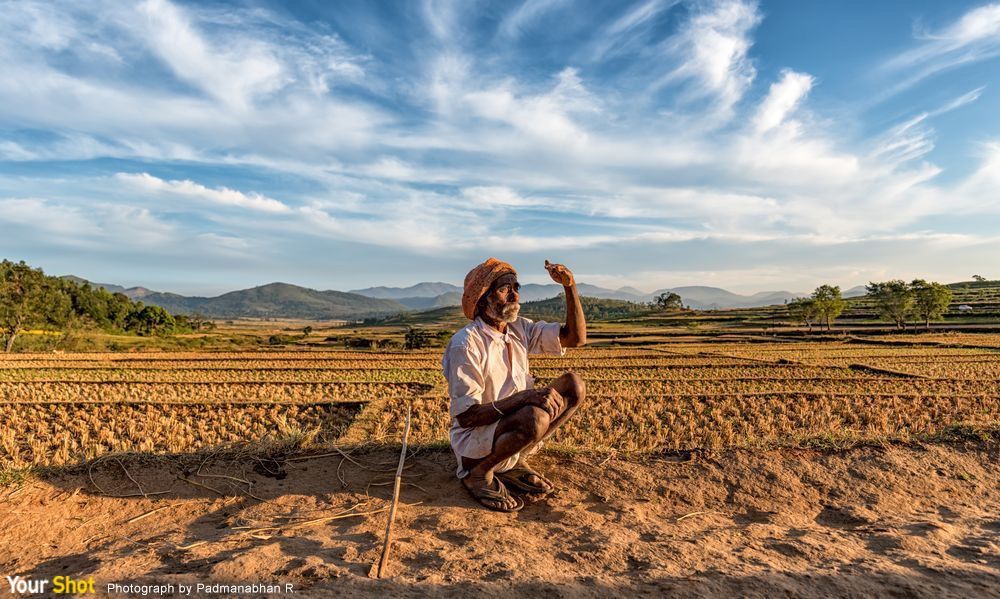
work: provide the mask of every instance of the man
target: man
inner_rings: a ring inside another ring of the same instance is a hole
[[[465,316],[473,322],[454,334],[445,352],[442,363],[449,390],[451,423],[450,440],[458,462],[457,474],[463,485],[478,502],[490,509],[506,512],[519,511],[525,503],[518,494],[542,496],[554,490],[554,484],[529,465],[526,456],[538,449],[539,443],[570,418],[585,396],[584,382],[575,373],[567,372],[545,387],[534,390],[534,380],[529,373],[527,354],[545,353],[563,355],[566,347],[580,347],[586,343],[586,323],[572,273],[563,265],[544,262],[551,279],[564,286],[567,309],[566,324],[535,322],[519,316],[519,283],[512,265],[490,257],[469,272],[465,279],[462,307]]]

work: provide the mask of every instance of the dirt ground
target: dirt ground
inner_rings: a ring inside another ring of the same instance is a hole
[[[335,455],[292,462],[220,461],[184,467],[178,462],[144,464],[106,460],[93,470],[0,489],[0,573],[51,579],[54,575],[92,576],[102,596],[108,584],[294,584],[295,596],[513,596],[703,596],[1000,597],[1000,449],[978,445],[932,445],[857,449],[833,453],[799,450],[731,451],[680,458],[634,460],[543,454],[535,462],[562,486],[558,494],[510,516],[477,508],[453,477],[453,456],[447,451],[422,451],[408,457],[388,576],[378,581],[368,575],[381,550],[397,450],[355,452],[351,460]],[[137,482],[149,497],[107,497],[138,493]],[[0,579],[0,596],[9,593],[6,581]],[[378,512],[329,519],[345,513]]]

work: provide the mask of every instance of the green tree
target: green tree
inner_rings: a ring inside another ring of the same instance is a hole
[[[787,305],[788,315],[797,322],[801,322],[808,327],[808,331],[812,332],[812,325],[818,316],[816,302],[810,298],[798,298],[791,300]]]
[[[33,269],[23,262],[15,263],[5,260],[0,265],[0,331],[6,338],[4,352],[10,352],[13,348],[16,338],[26,327],[47,324],[61,325],[68,319],[70,312],[69,300],[52,280],[45,276],[41,269]]]
[[[176,324],[174,318],[162,307],[150,305],[142,308],[141,311],[134,313],[129,317],[129,322],[127,328],[134,331],[140,335],[159,335],[168,334],[174,331]]]
[[[919,278],[910,283],[914,298],[914,311],[916,315],[923,319],[928,330],[930,320],[941,320],[951,302],[953,295],[952,290],[945,285],[935,282],[928,282]]]
[[[897,328],[906,330],[906,320],[912,311],[914,303],[914,296],[913,291],[905,281],[899,280],[892,280],[884,282],[871,282],[866,286],[867,294],[873,302],[880,317],[896,324]]]
[[[980,275],[977,274],[972,276],[973,280],[977,282],[985,282],[986,278]]]
[[[129,315],[134,310],[134,305],[131,299],[127,296],[121,293],[114,293],[109,300],[107,314],[110,325],[116,329],[121,330],[125,330],[126,321]]]
[[[655,304],[658,309],[669,311],[678,311],[683,309],[682,298],[677,293],[671,292],[663,292],[655,298]]]
[[[822,319],[826,325],[826,329],[830,332],[832,321],[842,313],[846,306],[846,301],[842,298],[839,286],[823,285],[815,289],[811,297],[814,303],[818,317]]]

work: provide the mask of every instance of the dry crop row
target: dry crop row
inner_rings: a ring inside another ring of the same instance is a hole
[[[795,394],[799,393],[816,394],[852,394],[861,396],[900,395],[934,396],[941,395],[992,395],[1000,397],[1000,391],[993,382],[984,382],[973,380],[940,380],[893,378],[849,379],[802,379],[796,380],[751,378],[749,379],[707,380],[690,379],[686,380],[636,379],[616,380],[594,379],[586,382],[589,393],[599,396],[648,395],[676,395]]]
[[[215,369],[97,369],[19,368],[15,369],[0,369],[0,382],[83,382],[106,383],[110,382],[137,383],[283,383],[369,382],[441,384],[445,380],[440,368],[424,369]],[[617,380],[638,379],[683,380],[694,379],[706,381],[755,378],[796,380],[809,379],[862,379],[877,378],[873,374],[841,368],[835,368],[757,363],[748,362],[735,366],[715,366],[711,365],[687,366],[665,365],[650,367],[623,367],[617,366],[572,368],[587,380]],[[538,379],[551,379],[564,373],[567,369],[538,367],[531,370]]]
[[[173,361],[177,362],[231,360],[276,360],[308,361],[313,360],[377,360],[388,361],[440,360],[443,349],[414,351],[323,351],[319,350],[214,352],[127,352],[29,353],[6,354],[0,360],[0,365],[4,362],[64,361],[70,362],[79,361],[96,362]],[[567,349],[566,357],[603,358],[659,357],[663,354],[655,350],[645,349],[610,349],[585,347]],[[537,356],[541,358],[560,358],[560,356]]]
[[[366,383],[350,382],[326,383],[79,383],[20,382],[16,383],[0,383],[0,402],[23,403],[75,403],[80,402],[95,403],[143,402],[154,403],[296,403],[366,402],[373,400],[415,396],[428,392],[433,386],[419,383]]]
[[[926,351],[887,351],[881,348],[871,350],[826,352],[818,350],[799,350],[790,348],[783,351],[727,350],[724,357],[736,357],[770,361],[785,359],[804,361],[848,361],[861,362],[873,359],[887,358],[932,361],[952,361],[969,360],[1000,359],[1000,354],[981,350],[958,349],[950,350],[958,353],[942,354],[938,348],[926,348]]]
[[[736,446],[797,445],[810,442],[881,442],[894,439],[905,440],[918,436],[939,434],[954,425],[1000,426],[1000,397],[995,395],[955,396],[885,396],[817,394],[784,394],[780,395],[637,395],[629,397],[595,397],[555,434],[552,440],[579,449],[612,449],[626,451],[674,450]],[[413,402],[416,418],[410,435],[415,442],[446,442],[449,422],[447,400],[425,397]],[[364,426],[363,436],[374,440],[399,438],[403,402],[387,402],[383,408],[370,412]]]
[[[244,405],[194,404],[183,405],[145,404],[0,404],[0,420],[6,424],[0,431],[0,469],[33,466],[54,466],[78,462],[114,452],[136,451],[162,453],[182,453],[229,444],[251,444],[249,448],[258,450],[265,444],[286,444],[298,447],[327,443],[342,435],[360,408],[358,404],[329,404],[307,405],[279,404]]]
[[[445,381],[440,368],[381,369],[361,368],[279,368],[265,369],[227,368],[221,369],[187,368],[166,369],[154,368],[122,368],[110,369],[88,368],[0,368],[0,382],[30,382],[34,381],[69,382],[203,383],[256,382],[407,382],[437,384]],[[872,378],[876,375],[841,368],[742,362],[738,366],[688,365],[664,365],[645,367],[608,366],[604,367],[578,367],[571,369],[589,380],[618,379],[658,379],[667,380],[682,379],[723,380],[738,378],[826,379],[831,378],[857,379]],[[554,378],[569,370],[562,368],[548,368],[542,365],[531,370],[538,378]]]
[[[830,378],[859,379],[880,378],[876,374],[836,367],[806,366],[791,364],[748,363],[735,366],[708,366],[700,367],[682,366],[678,367],[666,366],[639,368],[620,367],[608,368],[573,368],[585,381],[604,380],[637,379],[686,380],[690,379],[705,380],[722,380],[755,378],[768,379],[823,379]],[[565,371],[561,369],[533,368],[531,373],[538,379],[549,379],[559,376]]]
[[[951,333],[904,335],[894,335],[881,337],[877,340],[882,340],[894,342],[921,343],[936,343],[950,345],[958,345],[968,347],[1000,348],[1000,334],[978,333],[965,333],[955,332]]]
[[[866,364],[874,367],[934,378],[964,380],[983,381],[996,387],[1000,378],[1000,360],[973,362],[914,362],[905,360],[883,359],[865,361]]]
[[[934,435],[955,424],[997,426],[1000,398],[993,396],[892,396],[787,394],[779,395],[639,395],[594,398],[553,439],[579,448],[637,451],[773,444],[798,444],[811,439],[865,441],[908,438],[914,435]],[[227,443],[286,439],[302,444],[327,442],[341,436],[357,409],[357,404],[269,404],[247,405],[219,404],[0,404],[0,416],[8,425],[0,431],[0,467],[64,464],[116,451],[187,452]],[[446,398],[424,397],[414,399],[413,438],[415,442],[440,442],[446,440],[449,423]],[[363,438],[374,441],[397,438],[405,401],[387,400],[368,412]]]
[[[271,383],[290,382],[383,382],[387,383],[412,382],[428,384],[435,384],[445,381],[440,369],[326,369],[263,369],[259,370],[241,369],[130,369],[0,369],[0,382],[27,382],[36,381],[59,382],[132,382],[165,383],[211,382],[216,383],[265,382]]]
[[[0,369],[72,369],[79,370],[94,369],[98,370],[119,369],[174,370],[223,370],[277,370],[281,369],[296,370],[312,369],[316,370],[359,369],[403,370],[410,369],[441,369],[441,359],[431,360],[387,361],[374,357],[368,360],[239,360],[179,361],[162,360],[158,361],[118,361],[113,363],[81,360],[73,361],[60,361],[38,360],[29,362],[5,363],[0,360]],[[542,359],[533,356],[531,362],[539,367],[552,368],[596,368],[662,366],[702,366],[706,367],[747,364],[752,361],[736,357],[676,357],[658,355],[649,358],[589,359],[557,358]]]

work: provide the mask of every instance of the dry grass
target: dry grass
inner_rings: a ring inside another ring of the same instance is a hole
[[[446,444],[450,420],[439,351],[409,352],[286,351],[122,354],[18,354],[0,361],[0,471],[74,463],[115,452],[184,453],[242,443],[248,449],[280,445],[294,450],[328,447],[330,443],[397,443],[406,402],[413,403],[411,440],[417,444]],[[637,348],[584,348],[559,356],[537,356],[531,362],[538,385],[572,368],[588,383],[588,402],[553,440],[564,448],[630,451],[884,441],[941,435],[957,426],[990,427],[1000,426],[1000,352],[980,348],[965,334],[966,347],[880,346],[836,342],[780,343],[701,343],[697,340]],[[846,367],[856,364],[900,372],[900,377]]]
[[[27,466],[56,466],[75,463],[117,452],[186,453],[209,448],[245,443],[262,444],[284,443],[303,449],[321,445],[339,437],[360,408],[358,404],[324,404],[303,406],[290,404],[250,405],[191,404],[183,405],[157,404],[59,404],[0,404],[0,418],[6,425],[0,432],[0,469],[15,469]]]

